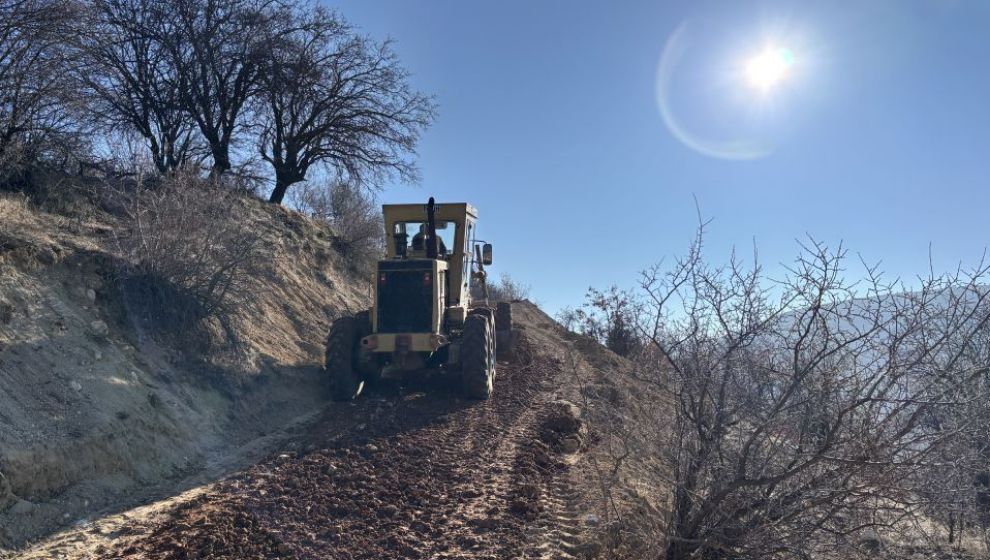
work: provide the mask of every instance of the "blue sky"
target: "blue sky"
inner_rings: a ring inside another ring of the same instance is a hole
[[[419,186],[393,185],[382,196],[389,203],[436,199],[472,202],[482,214],[479,234],[495,244],[495,268],[532,287],[532,297],[552,311],[581,303],[587,287],[634,286],[640,269],[684,252],[696,226],[695,197],[710,224],[706,252],[715,262],[727,258],[733,246],[749,254],[755,241],[763,265],[773,274],[797,255],[797,239],[810,235],[833,244],[840,241],[891,275],[908,277],[928,271],[929,255],[938,270],[979,259],[987,245],[990,194],[990,3],[953,1],[821,2],[472,1],[342,0],[328,3],[374,38],[391,37],[417,88],[436,95],[440,117],[422,139],[419,162],[423,178]],[[789,50],[794,60],[783,79],[765,91],[753,87],[746,74],[750,59],[769,48]]]

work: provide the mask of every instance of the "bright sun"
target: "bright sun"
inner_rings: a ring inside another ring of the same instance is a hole
[[[750,86],[763,92],[768,92],[784,80],[794,62],[793,54],[788,48],[768,48],[749,59],[746,65],[746,77]]]

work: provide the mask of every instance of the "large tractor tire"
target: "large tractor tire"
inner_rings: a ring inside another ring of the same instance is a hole
[[[507,360],[512,358],[513,345],[512,324],[513,326],[512,311],[512,305],[508,302],[498,302],[495,317],[496,347],[499,359]]]
[[[465,394],[469,398],[483,400],[488,399],[492,393],[495,370],[493,329],[487,316],[480,314],[473,314],[468,316],[465,324],[461,348],[461,359],[462,381]]]
[[[355,368],[359,376],[365,383],[365,389],[374,388],[381,383],[381,378],[382,368],[376,357],[375,353],[371,352],[360,345],[360,340],[364,337],[372,333],[371,310],[366,310],[358,313],[355,317],[355,325],[357,344],[355,354]]]
[[[479,315],[485,317],[488,323],[488,329],[490,332],[491,341],[490,345],[492,368],[493,366],[493,380],[495,375],[494,368],[496,363],[498,347],[498,337],[495,329],[496,321],[496,309],[489,307],[479,307],[470,311],[468,315]]]
[[[360,337],[358,335],[358,319],[350,316],[344,316],[334,321],[327,339],[325,369],[329,377],[330,392],[333,399],[339,401],[346,401],[354,399],[361,393],[364,384],[359,372],[356,367],[356,358],[359,352]]]
[[[507,331],[511,330],[513,324],[512,311],[512,304],[509,302],[498,302],[495,317],[495,325],[496,331]]]

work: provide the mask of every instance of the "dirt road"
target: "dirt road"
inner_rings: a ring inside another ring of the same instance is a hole
[[[556,359],[523,351],[518,364],[499,363],[495,394],[489,402],[469,402],[437,386],[408,388],[331,407],[298,442],[300,451],[281,453],[215,484],[212,488],[143,523],[131,523],[109,545],[91,552],[101,558],[328,558],[351,559],[410,558],[568,558],[582,555],[582,508],[570,481],[571,457],[555,450],[561,428],[552,392],[562,372]]]

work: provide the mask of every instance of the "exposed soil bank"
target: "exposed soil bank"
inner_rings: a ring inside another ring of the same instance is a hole
[[[122,279],[124,266],[114,249],[115,218],[92,207],[86,215],[70,217],[45,213],[14,197],[0,197],[0,550],[18,548],[78,521],[133,506],[157,496],[213,478],[254,461],[281,444],[285,432],[316,417],[326,402],[321,371],[322,345],[329,323],[337,316],[367,305],[367,283],[348,271],[333,246],[333,234],[323,226],[294,213],[246,197],[236,200],[238,216],[260,232],[263,245],[255,292],[234,304],[226,320],[226,344],[201,344],[182,333],[165,333],[149,319]]]

